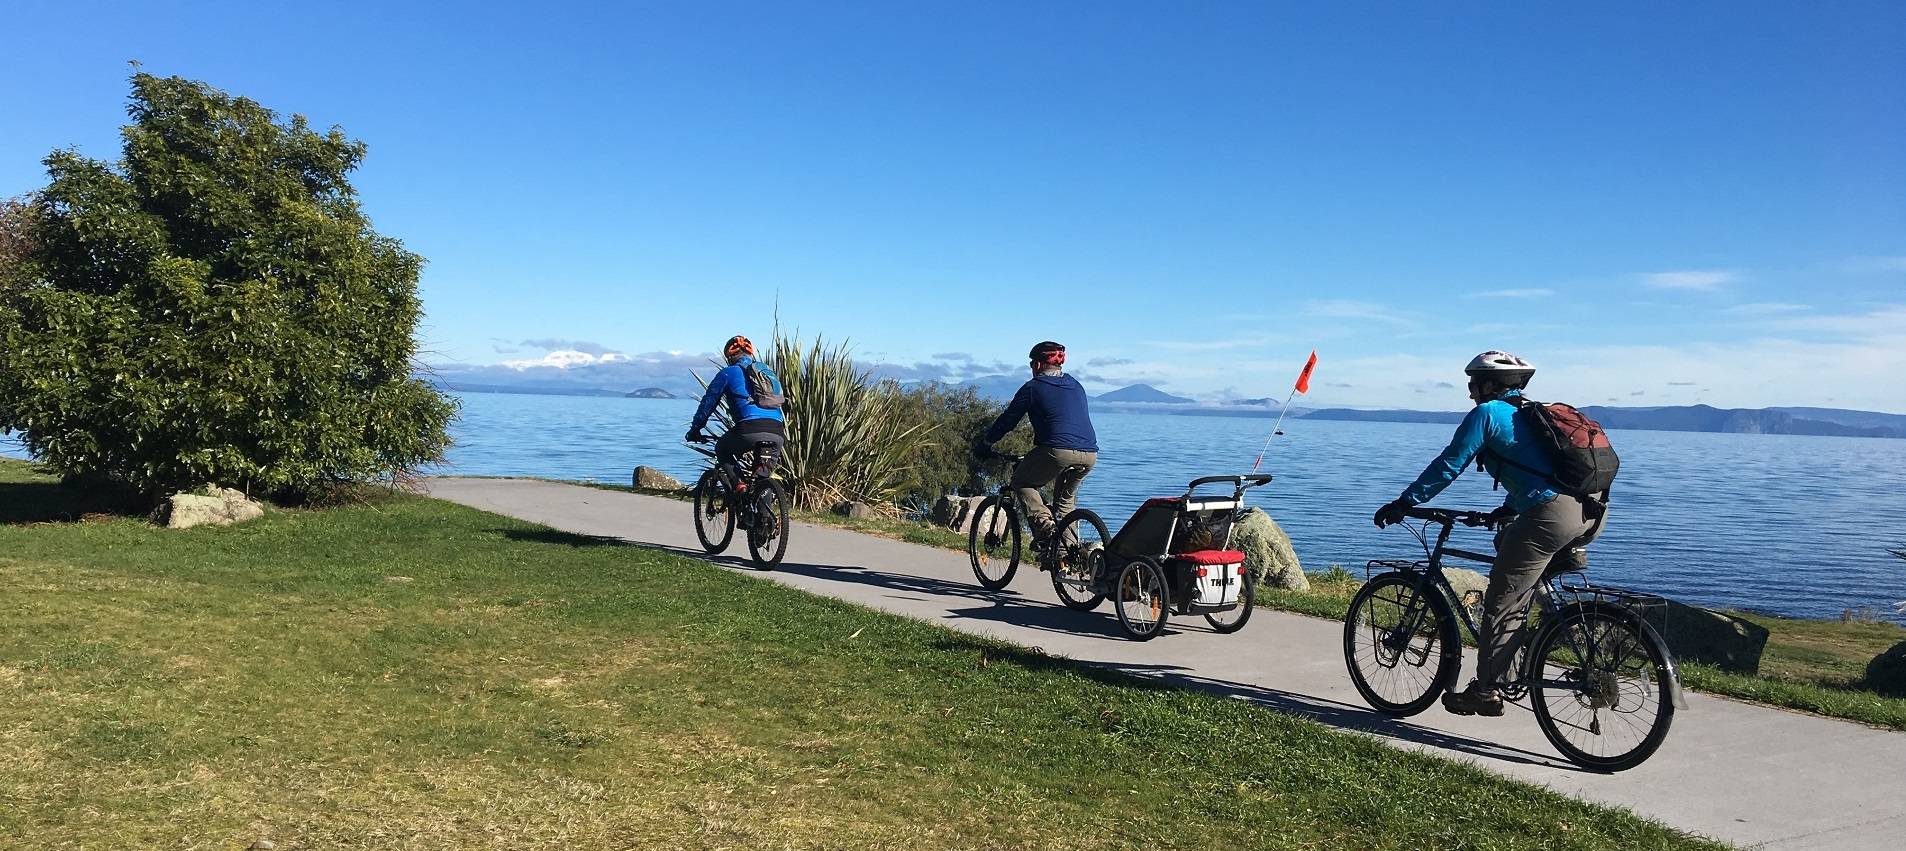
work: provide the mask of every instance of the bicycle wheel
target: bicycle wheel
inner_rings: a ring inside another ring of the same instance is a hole
[[[1543,733],[1563,755],[1580,766],[1603,771],[1620,771],[1640,765],[1664,742],[1674,715],[1668,652],[1659,636],[1628,609],[1615,605],[1588,603],[1568,607],[1538,634],[1524,679],[1529,683],[1533,712]]]
[[[1092,510],[1078,509],[1066,515],[1058,526],[1060,544],[1053,557],[1054,563],[1050,579],[1061,603],[1069,609],[1086,612],[1095,609],[1105,597],[1096,590],[1099,569],[1103,566],[1105,547],[1111,537],[1104,522]]]
[[[997,591],[1004,589],[1014,576],[1020,560],[1021,531],[1017,513],[1009,501],[993,495],[974,508],[970,522],[968,549],[970,563],[979,584],[988,590]]]
[[[696,485],[693,497],[694,522],[697,536],[704,550],[710,554],[719,554],[727,547],[733,535],[735,524],[734,513],[728,504],[726,489],[715,470],[707,470],[702,474]]]
[[[1431,705],[1441,693],[1452,687],[1460,671],[1462,647],[1455,617],[1443,595],[1416,576],[1393,572],[1379,575],[1364,585],[1353,599],[1345,623],[1344,650],[1347,667],[1358,692],[1375,710],[1396,717],[1416,715]]]
[[[789,498],[779,482],[767,482],[755,496],[755,509],[746,533],[753,562],[758,567],[771,571],[781,562],[786,550],[789,534]]]
[[[1255,572],[1247,568],[1243,570],[1243,586],[1240,593],[1237,607],[1229,610],[1205,613],[1204,617],[1213,630],[1222,634],[1234,633],[1240,630],[1250,618],[1254,605],[1254,598],[1256,581]]]
[[[1120,625],[1130,638],[1140,641],[1150,640],[1162,632],[1168,620],[1170,611],[1169,589],[1163,569],[1154,561],[1145,556],[1126,563],[1115,586],[1115,612]]]

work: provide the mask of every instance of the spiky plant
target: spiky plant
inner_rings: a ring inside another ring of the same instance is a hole
[[[818,335],[807,345],[777,331],[765,361],[782,381],[787,399],[788,438],[783,466],[798,506],[815,509],[848,499],[883,507],[890,505],[898,484],[923,450],[932,445],[933,425],[909,424],[897,405],[898,386],[874,380],[868,372],[855,366],[848,344],[827,344]]]

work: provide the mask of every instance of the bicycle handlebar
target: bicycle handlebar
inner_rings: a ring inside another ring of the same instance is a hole
[[[1487,527],[1493,525],[1494,519],[1491,513],[1419,507],[1412,507],[1404,511],[1405,516],[1424,520],[1445,525],[1459,524],[1472,527]]]
[[[1229,482],[1241,491],[1250,488],[1267,484],[1273,480],[1273,476],[1269,474],[1245,474],[1241,475],[1223,475],[1202,477],[1189,482],[1188,491],[1194,490],[1201,486],[1209,484]]]

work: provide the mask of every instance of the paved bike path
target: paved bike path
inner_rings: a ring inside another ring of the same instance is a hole
[[[1690,693],[1663,747],[1644,766],[1612,776],[1583,771],[1556,755],[1522,704],[1497,719],[1455,717],[1435,708],[1413,718],[1395,721],[1367,710],[1344,671],[1340,623],[1261,609],[1235,636],[1215,635],[1199,617],[1174,618],[1166,634],[1144,644],[1124,639],[1106,605],[1089,614],[1060,608],[1045,574],[1023,567],[1008,590],[994,595],[976,586],[963,554],[836,529],[796,523],[782,569],[757,576],[808,591],[1027,645],[1078,661],[1231,696],[1377,737],[1398,747],[1433,752],[1591,801],[1625,807],[1679,828],[1744,846],[1790,849],[1899,849],[1906,834],[1906,734]],[[674,500],[532,480],[443,478],[427,482],[435,497],[581,534],[608,536],[701,556],[687,504]],[[717,563],[751,573],[740,536]]]

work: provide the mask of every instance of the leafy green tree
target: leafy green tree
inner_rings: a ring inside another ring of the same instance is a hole
[[[982,459],[973,452],[973,444],[1002,412],[1004,405],[981,398],[974,389],[927,383],[895,389],[898,414],[903,421],[928,427],[935,440],[921,450],[898,488],[901,504],[923,510],[941,495],[977,495],[994,488],[1006,473],[1005,463],[996,459]],[[1031,448],[1030,431],[1022,425],[999,444],[998,451],[1021,455]]]
[[[413,333],[422,311],[415,287],[423,259],[373,230],[348,179],[367,149],[337,129],[315,132],[300,115],[286,121],[257,103],[190,80],[134,74],[121,162],[106,163],[58,150],[44,160],[51,182],[22,205],[7,208],[0,258],[0,427],[20,431],[30,453],[63,472],[117,478],[151,494],[207,482],[270,493],[311,493],[338,482],[402,475],[442,456],[454,404],[412,375]]]

